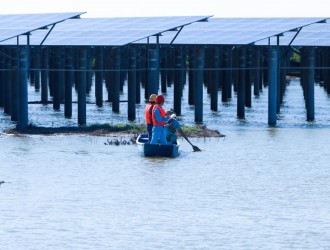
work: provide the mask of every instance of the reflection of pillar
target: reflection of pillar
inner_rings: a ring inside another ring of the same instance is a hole
[[[81,125],[86,125],[86,79],[87,59],[87,53],[86,48],[82,47],[82,48],[78,49],[78,70],[79,68],[78,76],[78,80],[76,84],[78,85],[78,124]]]
[[[128,82],[128,120],[133,121],[135,120],[136,116],[136,111],[135,107],[136,101],[136,49],[134,48],[130,48],[129,51],[129,63]]]
[[[103,51],[103,47],[97,47],[96,50],[96,60],[95,65],[96,63],[95,82],[95,90],[96,104],[98,107],[102,107],[103,105],[103,70],[104,66],[103,64],[104,58]]]
[[[196,72],[195,91],[195,96],[194,100],[195,106],[195,122],[203,122],[203,77],[204,57],[204,48],[201,46],[197,48],[196,63]]]
[[[315,48],[313,47],[308,47],[307,50],[307,61],[308,67],[307,71],[306,92],[307,90],[306,97],[307,119],[307,121],[314,121],[315,117],[314,106],[314,84],[315,78],[314,80],[315,60]]]
[[[271,48],[269,51],[269,58],[268,62],[269,66],[269,76],[268,85],[269,83],[268,92],[268,124],[271,125],[276,125],[277,102],[278,72],[278,52],[276,48]]]
[[[246,78],[245,74],[246,68],[246,51],[244,47],[243,47],[239,49],[239,70],[238,74],[237,93],[237,117],[240,119],[244,119],[245,117],[245,99],[246,95],[245,93],[245,89],[246,83],[245,85]]]
[[[19,48],[19,97],[19,120],[17,126],[19,129],[24,128],[28,126],[28,87],[27,83],[28,81],[27,77],[28,73],[28,52],[27,47],[23,46]]]

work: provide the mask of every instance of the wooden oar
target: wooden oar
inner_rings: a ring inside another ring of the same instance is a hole
[[[185,134],[182,130],[183,129],[179,128],[177,130],[188,142],[193,148],[194,152],[201,151],[201,149],[200,149],[196,146],[191,143]]]

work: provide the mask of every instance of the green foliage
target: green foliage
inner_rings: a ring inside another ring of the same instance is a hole
[[[113,125],[107,124],[93,124],[87,127],[88,128],[92,129],[90,130],[94,130],[101,129],[106,130],[110,132],[120,132],[122,131],[135,133],[139,133],[145,130],[147,130],[146,129],[145,125],[141,124],[134,123],[130,123],[128,124],[117,124]]]
[[[290,59],[292,61],[299,63],[301,62],[301,57],[299,53],[299,50],[298,49],[294,49],[294,51]]]
[[[202,127],[198,126],[200,127],[196,126],[182,126],[181,129],[186,133],[198,133],[203,132],[203,131]]]

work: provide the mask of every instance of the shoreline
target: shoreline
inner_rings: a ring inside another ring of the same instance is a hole
[[[135,124],[131,125],[127,124],[121,124],[117,125],[97,125],[74,127],[46,127],[34,126],[30,125],[23,129],[16,129],[18,128],[4,130],[1,134],[16,135],[14,136],[31,135],[42,135],[46,136],[67,135],[76,135],[105,136],[132,136],[137,135],[141,133],[145,133],[146,129],[144,124]],[[182,129],[188,137],[202,138],[207,137],[222,137],[226,136],[222,134],[217,130],[212,130],[203,125],[196,125],[191,127],[183,126]],[[177,133],[178,137],[182,136],[178,133]]]

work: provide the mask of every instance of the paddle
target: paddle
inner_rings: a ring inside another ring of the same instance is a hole
[[[185,134],[182,130],[181,128],[177,128],[177,130],[188,142],[193,148],[194,152],[201,151],[201,149],[200,149],[196,146],[191,143]]]

